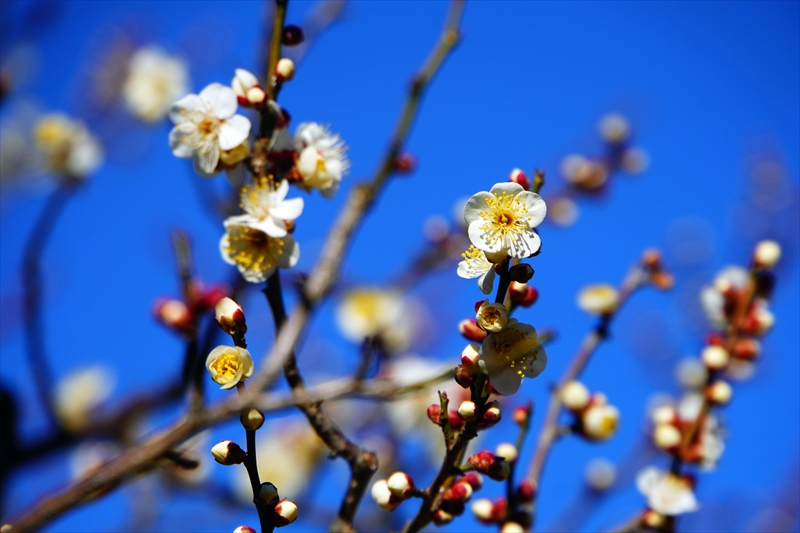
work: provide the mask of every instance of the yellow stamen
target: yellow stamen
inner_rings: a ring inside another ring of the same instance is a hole
[[[232,354],[226,353],[214,361],[211,366],[214,371],[219,375],[227,378],[231,378],[235,377],[240,365],[238,354]]]
[[[284,240],[272,237],[260,231],[246,226],[230,226],[228,230],[228,243],[227,252],[229,257],[238,265],[248,271],[265,272],[275,267],[284,249]]]

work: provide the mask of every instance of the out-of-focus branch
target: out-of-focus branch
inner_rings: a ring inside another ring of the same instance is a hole
[[[624,304],[635,291],[647,283],[648,279],[648,274],[641,265],[637,264],[628,274],[620,287],[618,303],[613,312],[604,314],[594,329],[587,335],[572,361],[561,377],[557,385],[552,391],[545,421],[539,435],[534,457],[528,475],[528,479],[533,485],[535,495],[539,492],[541,478],[545,462],[554,443],[559,436],[558,425],[558,420],[562,405],[559,395],[561,388],[566,384],[578,378],[586,366],[591,356],[600,344],[608,335],[608,329]]]
[[[315,41],[330,27],[339,20],[347,4],[346,0],[320,0],[306,17],[301,25],[304,35],[304,41],[298,45],[290,47],[284,52],[284,56],[293,60],[294,64],[299,64]]]

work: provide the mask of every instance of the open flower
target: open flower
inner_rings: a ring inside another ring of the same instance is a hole
[[[663,515],[674,516],[698,510],[699,506],[693,492],[691,483],[687,479],[653,467],[648,467],[638,474],[637,481],[638,490],[647,498],[649,508]]]
[[[305,207],[303,198],[285,199],[289,189],[288,181],[284,180],[276,187],[271,180],[263,178],[255,178],[253,186],[243,186],[241,194],[241,205],[246,214],[231,217],[226,220],[226,225],[245,225],[262,232],[271,237],[285,237],[287,233],[287,221],[292,221],[299,217]]]
[[[382,348],[391,353],[403,352],[408,348],[418,328],[421,310],[419,306],[408,300],[398,291],[374,287],[357,287],[347,292],[337,307],[335,316],[337,325],[344,336],[354,342],[361,343],[366,337],[378,337],[382,344]]]
[[[508,395],[516,392],[519,388],[523,377],[535,378],[545,369],[547,362],[547,357],[544,349],[538,341],[536,330],[533,326],[520,323],[515,319],[510,319],[504,329],[497,333],[490,334],[483,340],[480,358],[485,363],[491,384],[500,394]]]
[[[525,190],[516,183],[505,182],[495,184],[489,192],[479,192],[470,198],[464,209],[464,219],[468,226],[468,233],[473,245],[486,252],[499,252],[505,250],[510,256],[520,258],[527,257],[537,252],[541,246],[540,238],[534,230],[544,219],[546,214],[546,204],[538,194]]]
[[[252,358],[248,350],[239,347],[219,346],[211,351],[206,360],[206,367],[211,375],[212,379],[217,383],[221,385],[223,390],[231,389],[239,383],[244,381],[252,375],[254,371],[254,367]]]
[[[35,123],[34,134],[37,148],[42,157],[45,169],[52,172],[63,174],[72,178],[84,178],[96,170],[103,161],[103,150],[98,140],[91,134],[82,121],[73,119],[63,114],[53,113],[44,116]]]
[[[247,281],[257,283],[265,281],[278,268],[291,268],[298,262],[300,251],[300,247],[290,233],[280,238],[270,236],[263,231],[239,220],[231,220],[239,217],[230,217],[225,223],[226,233],[220,241],[220,252],[224,261],[237,267]]]
[[[310,189],[319,189],[326,198],[332,197],[337,191],[342,178],[349,170],[350,163],[346,156],[346,147],[338,135],[331,134],[327,129],[317,123],[303,123],[298,126],[295,137],[295,148],[298,154],[297,168],[302,178],[304,186]]]
[[[468,279],[478,278],[478,286],[484,294],[488,294],[492,293],[495,276],[494,264],[487,259],[484,251],[472,245],[461,256],[465,259],[458,264],[457,273],[460,277]]]
[[[135,51],[128,64],[128,74],[123,87],[123,95],[126,105],[137,118],[148,123],[152,123],[162,119],[167,113],[171,104],[188,92],[188,68],[185,61],[178,57],[167,54],[158,46],[149,46]]]
[[[68,431],[79,431],[88,425],[92,419],[95,411],[106,400],[110,397],[114,387],[114,376],[110,370],[101,366],[93,366],[71,372],[56,384],[54,397],[55,411],[60,423]]]
[[[190,94],[173,103],[169,112],[171,120],[176,124],[169,136],[170,146],[175,156],[181,158],[192,158],[199,174],[206,176],[212,175],[216,170],[221,150],[232,150],[244,142],[249,136],[251,125],[249,120],[244,116],[235,114],[238,107],[236,93],[230,88],[218,83],[212,83],[202,90],[199,95]]]

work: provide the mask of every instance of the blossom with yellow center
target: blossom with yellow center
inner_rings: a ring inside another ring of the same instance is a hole
[[[499,332],[488,335],[482,342],[480,358],[485,364],[491,384],[500,394],[509,395],[515,393],[519,388],[523,377],[535,378],[545,369],[547,362],[546,352],[539,342],[535,328],[531,325],[519,323],[516,319],[510,319],[505,327]]]
[[[492,333],[496,333],[500,331],[505,327],[509,320],[507,312],[503,304],[495,303],[491,303],[487,299],[480,306],[476,314],[476,321],[479,326],[486,331]]]
[[[350,163],[346,155],[346,147],[338,135],[332,134],[324,127],[315,123],[303,123],[298,126],[295,136],[295,149],[299,155],[296,163],[305,187],[319,189],[326,198],[332,197],[337,191],[342,178],[349,171]]]
[[[385,350],[394,353],[401,352],[407,349],[416,329],[419,314],[400,292],[381,288],[359,287],[348,291],[336,309],[336,322],[341,332],[346,338],[359,343],[368,337],[379,337]]]
[[[299,245],[288,232],[283,238],[272,237],[257,227],[253,227],[239,217],[231,217],[225,221],[226,233],[220,241],[220,250],[223,260],[237,267],[247,281],[256,283],[265,281],[278,268],[291,268],[298,262],[300,250]]]
[[[231,150],[242,144],[249,136],[251,125],[248,118],[235,114],[238,106],[236,95],[232,89],[217,83],[211,83],[197,95],[189,94],[172,104],[168,115],[175,124],[169,135],[170,146],[175,156],[181,158],[192,158],[197,172],[203,176],[211,176],[216,172],[221,150]]]
[[[42,157],[45,169],[49,171],[59,173],[75,178],[83,178],[95,171],[103,161],[103,151],[99,142],[88,130],[83,122],[58,113],[53,113],[41,117],[34,126],[34,137],[37,148]]]
[[[698,510],[699,506],[692,489],[692,483],[686,478],[677,476],[669,472],[652,467],[648,467],[637,475],[637,488],[647,498],[648,506],[653,510],[663,515],[674,516]]]
[[[488,260],[484,251],[472,245],[461,256],[465,259],[460,262],[457,269],[457,273],[460,277],[469,279],[478,278],[478,286],[484,294],[488,294],[492,293],[495,276],[494,264]]]
[[[301,215],[304,207],[304,200],[300,198],[285,200],[289,187],[287,180],[282,180],[277,187],[272,180],[265,178],[255,178],[253,185],[242,187],[241,194],[241,205],[246,214],[231,217],[226,220],[226,226],[231,225],[246,226],[259,231],[273,238],[285,238],[287,234],[287,221],[293,221]]]
[[[538,194],[524,190],[519,184],[508,182],[495,184],[489,192],[479,192],[469,199],[464,210],[464,217],[472,244],[485,252],[497,252],[504,251],[512,257],[520,258],[529,257],[538,251],[541,246],[540,238],[534,230],[544,219],[546,214],[546,204]]]
[[[222,386],[224,390],[231,389],[239,383],[244,381],[252,375],[254,371],[254,367],[252,358],[248,350],[239,347],[219,346],[211,351],[206,360],[206,367],[214,381]]]

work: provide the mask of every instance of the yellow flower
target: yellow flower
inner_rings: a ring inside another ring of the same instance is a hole
[[[208,355],[206,362],[206,367],[211,375],[212,379],[217,383],[221,385],[223,390],[230,389],[237,385],[240,381],[244,381],[252,375],[254,371],[254,367],[251,355],[247,350],[239,347],[219,346]]]

